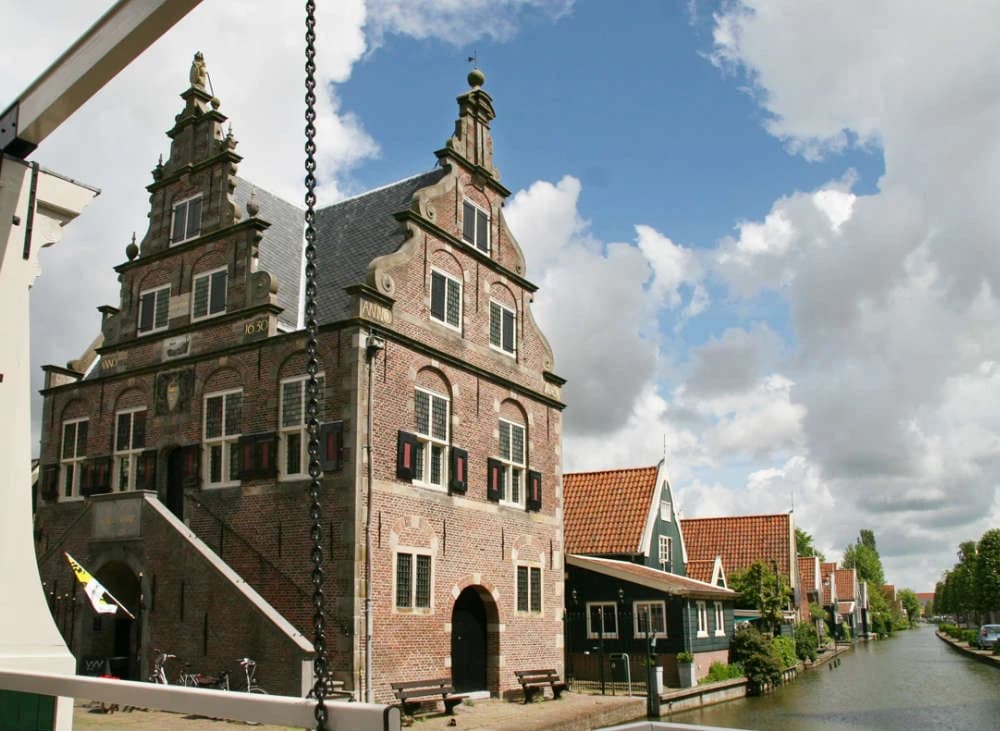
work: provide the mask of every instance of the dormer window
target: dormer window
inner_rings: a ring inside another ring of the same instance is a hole
[[[227,271],[225,267],[193,277],[193,288],[192,320],[197,320],[224,313],[226,308]]]
[[[202,197],[201,194],[174,204],[173,208],[170,244],[177,244],[195,238],[200,234],[201,227]]]
[[[170,286],[166,285],[155,289],[145,290],[140,293],[139,303],[138,334],[142,335],[166,329],[168,322]]]
[[[489,214],[469,201],[465,201],[463,208],[463,240],[485,253],[489,253],[490,248],[489,235]]]

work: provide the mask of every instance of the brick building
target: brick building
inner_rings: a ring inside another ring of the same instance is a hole
[[[155,648],[163,648],[204,671],[227,667],[238,677],[236,658],[249,654],[260,662],[259,681],[273,692],[300,693],[310,684],[311,609],[305,346],[302,324],[302,210],[237,177],[237,142],[217,99],[206,90],[204,60],[197,55],[170,136],[170,154],[153,169],[148,230],[116,269],[122,290],[118,307],[102,307],[101,335],[90,354],[63,367],[46,366],[36,538],[40,568],[57,622],[79,661],[110,657],[118,674],[144,679]],[[328,640],[333,675],[361,695],[365,674],[365,598],[372,600],[371,677],[375,700],[390,699],[389,682],[451,675],[457,688],[502,693],[514,687],[514,668],[562,666],[563,554],[561,491],[561,379],[553,372],[553,353],[530,313],[534,285],[525,279],[524,255],[504,222],[501,205],[510,192],[499,182],[490,131],[495,109],[476,69],[458,100],[459,118],[433,169],[317,211],[320,422]],[[97,618],[78,592],[63,553],[69,551],[138,617]],[[366,534],[370,544],[373,580],[366,585]]]

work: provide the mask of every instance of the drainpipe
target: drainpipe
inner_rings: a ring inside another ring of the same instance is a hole
[[[365,702],[373,703],[372,661],[373,650],[372,573],[372,549],[371,534],[374,470],[372,449],[373,415],[374,363],[379,351],[385,348],[385,340],[370,331],[366,339],[366,356],[368,375],[366,452],[367,462],[367,487],[365,527],[365,679]]]

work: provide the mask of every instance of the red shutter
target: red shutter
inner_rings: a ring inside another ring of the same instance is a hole
[[[526,509],[530,511],[540,511],[542,506],[542,476],[540,472],[536,471],[528,471],[528,492],[526,502]]]
[[[273,478],[276,474],[276,461],[275,457],[276,445],[276,435],[273,431],[269,433],[248,435],[240,437],[238,444],[240,459],[239,477],[241,480],[266,479]]]
[[[464,494],[467,490],[468,455],[467,451],[453,446],[450,451],[450,492]]]
[[[157,451],[154,449],[145,451],[140,455],[137,467],[137,489],[155,491],[156,489],[156,473]]]
[[[58,497],[59,469],[59,465],[46,465],[41,468],[40,473],[40,494],[43,499],[49,501],[55,501]]]
[[[499,502],[503,491],[505,471],[503,463],[496,459],[492,458],[488,458],[487,463],[487,499],[494,502]]]
[[[111,492],[111,457],[99,457],[86,460],[83,464],[81,475],[81,494],[85,496]]]
[[[320,454],[320,466],[323,472],[338,471],[342,466],[343,438],[343,420],[321,424],[319,428]]]
[[[399,430],[397,442],[397,478],[406,481],[412,481],[415,475],[415,453],[418,445],[418,441],[415,435]]]
[[[199,486],[201,481],[200,470],[201,444],[194,444],[181,448],[182,484],[184,488],[194,488]]]

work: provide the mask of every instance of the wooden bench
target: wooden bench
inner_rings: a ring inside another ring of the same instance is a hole
[[[415,710],[420,704],[412,701],[422,698],[426,699],[440,697],[444,704],[446,714],[452,715],[454,707],[463,702],[461,697],[453,696],[454,688],[450,678],[435,679],[395,683],[391,683],[395,696],[401,703],[404,715],[413,716]]]
[[[551,687],[554,699],[559,699],[562,692],[567,689],[567,684],[561,681],[555,669],[542,669],[540,670],[529,670],[515,671],[516,678],[523,688],[524,703],[529,703],[536,693],[543,693],[546,686]]]

